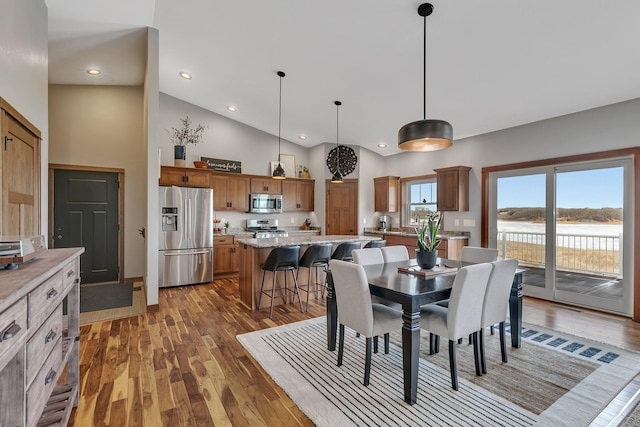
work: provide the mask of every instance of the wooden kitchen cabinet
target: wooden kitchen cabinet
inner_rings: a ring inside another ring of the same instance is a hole
[[[40,234],[41,150],[41,134],[39,130],[0,96],[0,139],[2,146],[0,153],[0,180],[2,188],[2,207],[0,211],[0,235],[9,236],[30,236]]]
[[[400,246],[398,245],[406,246],[409,254],[409,258],[415,258],[415,251],[418,247],[417,246],[417,237],[409,236],[405,236],[389,235],[385,234],[383,239],[387,241],[386,246]]]
[[[283,211],[294,211],[309,212],[314,210],[314,180],[298,180],[288,178],[282,182],[283,206]]]
[[[379,212],[398,212],[399,205],[398,201],[399,181],[399,177],[393,176],[386,176],[384,177],[380,177],[374,178],[374,211]]]
[[[251,191],[249,192],[256,194],[282,194],[282,181],[269,178],[251,178]]]
[[[470,167],[462,166],[434,169],[437,175],[437,205],[439,211],[469,211],[469,175]]]
[[[214,277],[217,278],[225,275],[237,273],[239,269],[237,245],[236,246],[234,236],[213,236],[214,246],[213,256],[214,260]]]
[[[232,211],[249,212],[249,199],[250,177],[235,175],[236,176],[217,174],[211,174],[210,179],[210,186],[213,190],[214,194],[214,211]]]
[[[210,185],[209,179],[211,174],[208,170],[191,168],[183,168],[167,166],[161,166],[160,185],[167,186],[201,187],[209,187]]]

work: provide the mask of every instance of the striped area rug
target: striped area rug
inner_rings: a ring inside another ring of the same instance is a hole
[[[364,367],[364,339],[347,328],[343,367],[336,367],[337,352],[329,352],[326,347],[326,325],[323,317],[237,336],[239,341],[283,389],[307,416],[318,426],[384,426],[395,425],[418,426],[529,426],[533,425],[574,426],[587,425],[619,390],[640,370],[640,356],[621,350],[614,353],[605,346],[598,345],[604,352],[599,355],[610,354],[602,361],[596,361],[583,380],[540,413],[533,412],[504,398],[473,382],[460,378],[458,392],[451,389],[449,370],[421,358],[418,391],[418,404],[411,406],[403,402],[402,352],[399,347],[392,344],[389,355],[380,352],[373,355],[370,386],[365,388],[362,384]],[[564,340],[561,346],[546,346],[554,351],[564,351],[569,358],[577,356],[565,349],[577,347],[571,339],[553,332],[536,330],[538,332],[526,334],[522,348],[514,351],[533,351],[536,347]],[[496,378],[507,374],[513,363],[503,364],[504,372],[492,368],[488,375],[478,378]],[[591,351],[580,357],[592,360]],[[509,390],[501,393],[508,396]],[[546,334],[543,341],[540,334]],[[445,344],[443,354],[447,353]]]

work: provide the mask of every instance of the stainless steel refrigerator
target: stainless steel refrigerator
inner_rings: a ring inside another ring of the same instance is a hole
[[[160,229],[159,254],[159,287],[176,286],[209,282],[213,280],[213,190],[202,188],[172,187],[161,186],[159,198]]]

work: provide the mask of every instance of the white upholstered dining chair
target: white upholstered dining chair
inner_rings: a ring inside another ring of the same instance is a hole
[[[381,248],[377,247],[378,248],[373,248],[353,249],[352,254],[354,263],[361,265],[384,264],[384,259],[382,253]],[[390,301],[372,295],[372,302],[388,306],[398,310],[402,310],[401,304]],[[374,340],[374,352],[377,352],[377,340]]]
[[[354,249],[352,252],[353,261],[357,264],[363,265],[380,264],[384,263],[384,259],[380,248],[365,248],[361,249]]]
[[[465,336],[471,334],[473,338],[474,350],[474,358],[477,376],[481,374],[478,333],[481,322],[482,306],[479,302],[483,300],[487,286],[488,280],[493,267],[489,262],[463,267],[458,270],[452,287],[449,306],[445,307],[435,304],[428,304],[421,307],[421,313],[420,328],[430,331],[430,354],[437,353],[439,349],[439,338],[443,337],[449,340],[449,355],[452,389],[458,390],[456,359],[456,341]]]
[[[332,273],[338,311],[339,330],[338,365],[342,367],[344,347],[344,329],[346,325],[366,338],[366,350],[364,380],[363,385],[368,386],[370,378],[371,359],[373,336],[384,335],[385,354],[389,353],[389,332],[401,330],[402,324],[402,313],[384,305],[372,303],[368,283],[363,266],[345,261],[331,260],[328,265]]]
[[[409,261],[409,255],[406,246],[399,245],[397,246],[389,246],[381,247],[380,249],[382,252],[384,263],[396,262],[401,261]]]
[[[486,365],[484,347],[484,328],[499,324],[499,331],[502,361],[507,362],[505,334],[505,324],[509,300],[511,289],[518,263],[514,258],[504,260],[492,262],[493,267],[484,296],[481,320],[481,328],[479,337],[480,353],[480,357],[482,372],[486,373]]]
[[[463,246],[461,253],[461,258],[460,260],[464,263],[483,263],[496,261],[498,256],[498,250],[491,248],[476,247],[470,246]]]

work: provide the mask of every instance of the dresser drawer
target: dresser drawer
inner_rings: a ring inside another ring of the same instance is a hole
[[[63,272],[61,270],[33,291],[28,294],[28,317],[29,325],[37,325],[42,323],[54,310],[62,301],[64,296],[63,289],[67,283],[63,279]]]
[[[27,330],[27,299],[24,297],[0,314],[0,370],[1,370],[19,347],[25,341]]]
[[[62,340],[58,338],[49,356],[38,372],[31,385],[28,387],[26,399],[27,426],[31,427],[36,425],[49,398],[59,375],[59,370],[64,368],[61,366],[62,356],[62,348],[61,346]]]
[[[66,295],[73,286],[77,279],[79,283],[79,263],[78,258],[68,263],[62,268],[63,292]]]
[[[27,380],[26,385],[30,384],[40,368],[51,352],[62,335],[63,324],[62,319],[62,305],[58,305],[53,313],[33,336],[27,341],[27,356],[26,363],[27,367],[26,376]]]

